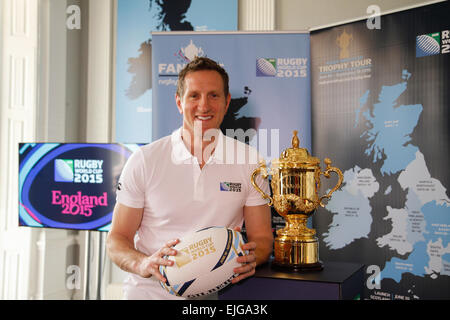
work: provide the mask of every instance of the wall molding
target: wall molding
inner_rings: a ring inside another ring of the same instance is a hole
[[[38,34],[38,0],[2,0],[0,4],[2,34],[0,47],[1,51],[0,96],[0,289],[0,299],[28,299],[33,286],[34,277],[32,243],[38,231],[30,229],[18,227],[18,142],[34,141],[36,126],[35,122],[36,110],[36,90]]]
[[[275,30],[275,0],[239,0],[239,31],[271,31]]]

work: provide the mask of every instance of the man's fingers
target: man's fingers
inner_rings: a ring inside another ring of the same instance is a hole
[[[255,242],[247,242],[249,243],[245,243],[241,245],[242,250],[250,250],[248,251],[252,250],[255,250],[257,246]]]
[[[245,272],[235,272],[240,274],[230,282],[233,284],[234,284],[246,278],[253,276],[255,273],[255,268],[250,267],[250,270]],[[245,267],[239,267],[241,268],[237,268],[234,270],[239,269],[246,270],[249,268]]]
[[[250,263],[256,261],[256,257],[253,251],[250,251],[249,254],[237,257],[237,262],[242,263]]]
[[[166,258],[160,257],[162,258],[158,258],[158,260],[156,262],[157,265],[171,266],[175,263],[174,262],[173,260],[170,260]]]
[[[180,242],[180,240],[178,239],[172,239],[174,240],[169,240],[166,244],[165,246],[170,248],[170,247],[174,246]]]
[[[159,267],[158,269],[154,268],[151,268],[151,272],[153,276],[157,278],[159,281],[166,282],[166,280],[159,271]]]
[[[161,257],[162,256],[175,256],[177,253],[178,252],[174,249],[165,247],[160,250]]]
[[[150,257],[148,259],[146,263],[147,265],[146,270],[159,281],[165,282],[166,280],[159,271],[159,266],[173,266],[174,261],[167,258],[169,256],[173,256],[177,255],[177,250],[173,249],[173,246],[177,244],[181,240],[177,239],[174,239],[169,241],[161,248]]]
[[[256,262],[254,261],[250,262],[247,263],[243,262],[242,261],[242,265],[233,269],[234,272],[239,274],[244,273],[250,272],[256,268]]]
[[[234,284],[244,279],[252,276],[255,274],[256,262],[255,250],[256,248],[256,243],[251,241],[251,242],[246,243],[241,246],[242,250],[248,252],[245,255],[238,257],[236,261],[242,265],[233,269],[234,273],[239,275],[233,279],[232,282]]]

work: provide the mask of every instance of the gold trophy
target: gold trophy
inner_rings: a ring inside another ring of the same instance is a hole
[[[331,159],[325,158],[326,169],[322,172],[320,168],[320,159],[311,156],[306,148],[299,148],[299,140],[297,136],[297,131],[293,131],[292,147],[283,151],[279,159],[273,159],[270,174],[263,159],[258,168],[254,170],[251,179],[252,184],[257,191],[261,193],[262,197],[269,200],[268,206],[274,206],[275,210],[285,219],[286,225],[283,229],[278,230],[274,246],[274,253],[275,257],[272,266],[292,271],[317,270],[322,270],[323,266],[318,253],[319,246],[315,229],[307,228],[307,221],[319,205],[324,207],[322,200],[330,198],[332,193],[341,186],[343,179],[342,170],[331,166]],[[335,187],[325,195],[319,198],[318,192],[320,187],[320,175],[330,178],[330,172],[335,172],[339,179]],[[272,186],[273,198],[264,193],[255,182],[255,178],[259,174],[266,180],[269,174],[272,175],[271,188]]]

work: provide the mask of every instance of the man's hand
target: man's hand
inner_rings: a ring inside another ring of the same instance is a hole
[[[241,246],[243,250],[247,250],[247,254],[237,258],[237,261],[243,265],[234,269],[234,272],[240,274],[232,280],[233,284],[254,275],[256,266],[266,262],[271,255],[273,244],[273,236],[271,226],[271,216],[269,207],[266,205],[262,205],[258,206],[249,206],[244,207],[244,215],[246,230],[246,234],[249,242]],[[241,228],[237,227],[233,229],[240,232]]]
[[[146,278],[154,276],[159,280],[165,282],[166,280],[159,271],[160,265],[170,266],[173,265],[173,261],[163,258],[166,256],[175,256],[178,252],[172,247],[181,241],[179,239],[171,240],[158,250],[149,256],[137,250],[134,245],[134,237],[143,217],[143,208],[136,208],[128,207],[120,203],[116,203],[113,216],[112,226],[107,238],[107,252],[112,261],[124,271],[140,275],[142,277]]]
[[[175,262],[163,257],[168,256],[175,256],[177,253],[177,251],[171,247],[175,246],[179,241],[179,239],[175,239],[167,242],[163,247],[158,250],[153,254],[142,259],[139,263],[138,268],[138,272],[142,277],[147,278],[152,276],[156,277],[159,281],[166,282],[166,280],[163,276],[159,271],[159,267],[162,265],[168,266],[172,266]]]
[[[247,255],[241,256],[237,258],[237,262],[241,263],[243,265],[240,267],[238,267],[233,270],[235,273],[240,274],[232,280],[232,285],[244,279],[252,276],[255,274],[256,262],[256,258],[255,254],[256,244],[255,242],[249,242],[240,246],[244,252],[247,251],[248,253]]]

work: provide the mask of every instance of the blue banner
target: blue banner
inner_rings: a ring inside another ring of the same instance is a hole
[[[292,132],[297,129],[301,147],[311,148],[310,53],[310,33],[284,33],[278,32],[262,33],[219,33],[207,32],[197,33],[189,32],[177,33],[155,32],[153,36],[152,76],[154,89],[153,96],[153,136],[155,140],[169,134],[182,125],[182,118],[179,113],[175,101],[175,95],[178,72],[191,60],[196,56],[206,56],[220,63],[228,72],[230,79],[230,91],[232,98],[222,129],[242,129],[247,135],[247,142],[257,148],[267,161],[279,157],[283,150],[291,146]]]

